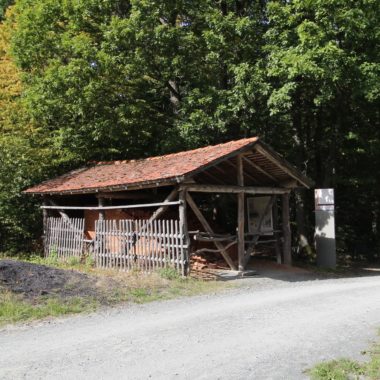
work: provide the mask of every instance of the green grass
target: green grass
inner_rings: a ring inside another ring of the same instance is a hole
[[[93,311],[100,305],[95,299],[77,297],[64,300],[57,298],[42,298],[32,303],[22,299],[20,296],[7,292],[2,292],[0,295],[0,326],[11,323],[20,322],[24,322],[49,317]]]
[[[327,362],[320,363],[307,372],[312,380],[357,380],[361,379],[376,380],[380,380],[380,342],[373,345],[373,346],[369,351],[369,361],[361,363],[344,358]]]
[[[11,323],[28,321],[47,317],[94,311],[103,305],[110,306],[127,302],[140,303],[171,299],[184,296],[191,296],[209,293],[214,293],[232,287],[231,283],[216,281],[205,281],[188,277],[182,278],[174,268],[164,268],[150,274],[146,274],[136,271],[126,273],[115,270],[103,270],[95,268],[91,259],[80,260],[75,258],[67,261],[60,261],[54,255],[46,259],[36,255],[29,258],[20,258],[20,260],[36,264],[45,265],[65,270],[74,270],[85,273],[96,278],[96,288],[98,295],[94,297],[85,295],[67,298],[60,298],[59,293],[52,298],[45,296],[38,296],[31,300],[23,298],[19,295],[0,291],[0,325]],[[68,290],[74,285],[68,283],[63,289]]]
[[[46,258],[35,254],[30,256],[23,256],[16,258],[19,260],[41,265],[45,265],[57,268],[64,269],[71,269],[78,270],[84,272],[90,272],[94,267],[94,262],[92,258],[88,256],[81,259],[77,257],[71,257],[66,260],[60,260],[56,254],[52,254]]]
[[[363,373],[361,365],[354,361],[346,359],[338,359],[340,360],[335,360],[324,363],[321,363],[314,367],[309,373],[311,380],[345,380],[350,378],[354,379],[358,379]]]

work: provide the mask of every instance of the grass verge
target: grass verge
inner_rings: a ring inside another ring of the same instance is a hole
[[[51,316],[56,316],[94,311],[99,305],[96,299],[88,299],[77,297],[65,300],[58,298],[42,298],[33,303],[25,300],[21,297],[10,292],[5,291],[5,292],[0,293],[0,326],[17,322],[26,322]]]
[[[191,296],[208,293],[212,293],[232,287],[229,283],[218,281],[204,281],[193,278],[182,278],[173,268],[165,268],[150,274],[145,274],[137,271],[126,273],[113,270],[102,270],[95,268],[90,261],[71,260],[66,262],[62,262],[51,258],[47,259],[35,256],[30,259],[17,260],[18,262],[25,261],[29,263],[49,266],[59,269],[61,273],[68,273],[74,271],[85,273],[83,283],[72,283],[68,282],[53,294],[44,292],[40,295],[31,297],[28,293],[13,293],[4,286],[0,288],[0,326],[12,323],[23,322],[50,317],[78,313],[94,311],[102,306],[113,306],[121,303],[130,302],[139,304],[153,301],[170,299],[183,296]],[[80,290],[91,288],[91,293]],[[53,284],[56,279],[52,278]]]
[[[380,341],[372,346],[372,348],[367,352],[363,352],[363,354],[369,354],[369,361],[363,363],[343,358],[341,359],[325,362],[318,364],[307,372],[312,380],[354,380],[355,379],[380,380]]]

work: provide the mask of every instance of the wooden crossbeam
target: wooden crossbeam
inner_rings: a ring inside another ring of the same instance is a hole
[[[279,187],[270,187],[248,186],[222,185],[214,185],[192,184],[183,184],[180,189],[186,189],[189,191],[194,192],[217,193],[235,193],[258,194],[269,194],[269,195],[290,193],[290,189]]]
[[[191,194],[187,193],[186,198],[187,202],[202,225],[209,234],[214,234],[214,232],[209,224],[190,195]],[[216,241],[213,242],[217,248],[221,253],[223,257],[229,266],[232,270],[236,270],[236,267],[227,252],[225,248],[220,242]]]
[[[179,201],[164,202],[166,201],[163,202],[143,204],[129,205],[107,206],[51,206],[41,206],[42,209],[54,209],[62,212],[62,210],[101,210],[124,209],[130,209],[143,208],[163,206],[165,207],[173,205],[177,205],[181,202]]]

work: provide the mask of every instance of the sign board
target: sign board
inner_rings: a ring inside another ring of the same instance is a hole
[[[334,189],[316,189],[315,192],[315,210],[326,210],[324,211],[334,210]]]
[[[336,264],[336,249],[335,234],[334,193],[334,189],[315,189],[315,240],[317,256],[317,265],[322,267],[335,268]]]
[[[261,234],[266,235],[273,235],[273,224],[272,207],[265,213],[268,204],[271,200],[271,196],[261,196],[257,197],[253,197],[247,198],[248,222],[248,229],[250,233],[258,233],[259,224],[263,215],[263,220],[261,226]]]

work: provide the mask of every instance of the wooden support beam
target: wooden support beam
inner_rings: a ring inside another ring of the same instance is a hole
[[[268,151],[269,147],[265,148],[261,146],[257,143],[254,147],[254,150],[258,152],[269,160],[291,177],[295,179],[295,180],[299,182],[307,188],[310,188],[310,184],[306,177],[305,178],[301,178],[296,174],[294,172],[289,166],[284,159],[276,154],[276,156],[275,156]]]
[[[46,233],[46,229],[48,216],[48,210],[44,209],[43,210],[43,233],[45,237]],[[45,205],[46,207],[48,202],[45,199],[43,202],[44,207]]]
[[[150,218],[149,217],[148,223],[150,223],[161,216],[168,208],[173,202],[172,201],[177,197],[178,193],[178,189],[176,188],[174,188],[165,199],[161,204],[161,206],[154,212]],[[180,201],[178,201],[178,202],[180,205]]]
[[[280,240],[280,235],[278,229],[278,207],[277,196],[276,196],[274,201],[273,210],[274,231],[275,243],[275,247],[277,262],[278,264],[282,264],[282,254]]]
[[[282,194],[282,219],[283,241],[283,249],[284,265],[292,265],[291,248],[291,235],[290,222],[289,199],[289,194]]]
[[[42,238],[43,240],[43,244],[44,254],[46,258],[48,256],[47,247],[47,230],[48,224],[47,226],[49,213],[47,209],[43,209],[43,234]],[[43,205],[45,205],[45,207],[48,203],[46,199],[43,201]]]
[[[235,165],[232,161],[228,160],[224,161],[231,166],[235,171],[239,171],[238,166]],[[244,172],[244,175],[250,179],[255,182],[258,180],[256,179],[252,176],[246,172]]]
[[[258,194],[267,194],[271,195],[278,194],[282,194],[290,192],[290,189],[283,188],[279,187],[262,187],[226,185],[214,185],[192,184],[181,185],[181,189],[186,189],[190,192],[220,193],[235,193]]]
[[[187,219],[187,215],[186,190],[179,191],[179,198],[180,202],[179,209],[179,222],[180,232],[183,237],[183,240],[185,244],[186,248],[181,247],[181,259],[182,263],[181,270],[182,276],[186,275],[188,271],[189,256],[190,248],[190,241],[188,231]]]
[[[189,193],[188,194],[187,192],[186,197],[187,202],[202,225],[208,233],[212,234],[214,233],[211,227],[197,206],[192,198]],[[236,268],[232,260],[225,249],[225,248],[220,242],[214,241],[215,246],[220,250],[223,257],[232,270],[236,270]]]
[[[105,206],[101,207],[97,206],[57,206],[59,205],[51,206],[41,206],[42,209],[54,209],[63,212],[62,210],[102,210],[125,209],[129,209],[144,208],[162,206],[166,207],[169,206],[173,205],[177,205],[181,202],[177,201],[173,201],[171,202],[162,202],[143,204],[128,205],[110,206]]]
[[[279,182],[278,181],[277,179],[262,168],[251,160],[245,157],[244,156],[244,161],[252,167],[258,171],[263,174],[270,179],[275,183]]]
[[[53,209],[57,210],[61,217],[65,219],[70,219],[68,215],[62,210],[64,210],[64,206],[59,206],[56,202],[51,199],[49,199],[49,204],[50,202],[51,206],[47,206],[45,205],[40,208],[48,210],[49,209]]]
[[[101,208],[104,207],[104,198],[98,198],[98,205],[101,209],[99,211],[99,221],[101,221],[105,220],[105,210]]]
[[[238,269],[241,271],[245,269],[245,241],[244,237],[245,229],[245,206],[244,208],[245,200],[245,193],[241,192],[237,194],[238,206],[237,232],[238,248]],[[237,160],[237,180],[238,186],[244,187],[244,169],[242,155],[238,155]]]

